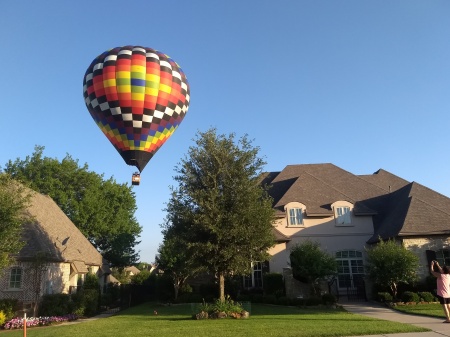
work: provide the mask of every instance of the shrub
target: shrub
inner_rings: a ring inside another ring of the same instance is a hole
[[[288,297],[282,296],[283,297],[278,297],[276,301],[277,304],[280,305],[284,305],[286,306],[291,305],[291,301]]]
[[[322,303],[326,305],[336,304],[335,303],[337,302],[336,297],[332,294],[328,293],[323,295],[322,296]]]
[[[99,290],[99,286],[100,288],[98,277],[94,274],[90,272],[87,274],[86,275],[85,280],[83,284],[83,289],[90,289]]]
[[[386,302],[391,302],[393,301],[393,297],[390,293],[386,292],[378,292],[376,298],[377,301],[379,302],[388,303]]]
[[[305,300],[305,305],[308,306],[316,306],[322,304],[322,298],[320,297],[310,297]]]
[[[436,297],[430,292],[419,292],[418,294],[422,301],[423,300],[425,302],[432,302],[436,301]]]
[[[6,321],[6,317],[4,313],[2,313],[4,312],[0,310],[0,327],[2,327]]]
[[[402,301],[406,303],[413,302],[417,303],[418,302],[420,301],[420,298],[418,294],[414,292],[408,291],[407,291],[403,293],[401,297]]]
[[[268,295],[263,297],[263,302],[269,304],[277,304],[277,299],[275,295]]]
[[[0,311],[2,311],[5,316],[5,319],[8,320],[12,319],[14,315],[14,312],[17,306],[18,300],[14,299],[0,299]]]
[[[43,296],[40,302],[39,309],[39,316],[63,316],[72,313],[74,307],[69,294],[49,294]]]
[[[195,308],[195,313],[193,314],[193,318],[198,319],[214,318],[237,317],[241,315],[245,310],[241,304],[232,300],[228,295],[224,301],[217,300],[213,303],[204,302]]]
[[[92,316],[98,313],[99,305],[99,294],[97,290],[93,289],[85,289],[83,292],[83,302],[85,309],[84,314],[87,316]]]
[[[274,295],[278,297],[283,296],[284,292],[284,284],[282,274],[278,273],[266,273],[268,274],[264,274],[263,278],[264,292],[267,295]]]

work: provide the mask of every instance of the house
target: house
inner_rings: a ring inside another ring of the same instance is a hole
[[[131,277],[140,273],[140,271],[137,267],[133,266],[130,266],[125,268],[125,272],[127,275],[127,276]]]
[[[366,249],[380,240],[394,239],[413,251],[419,257],[421,266],[418,274],[423,280],[428,274],[429,259],[436,259],[442,264],[450,264],[450,199],[416,182],[409,182],[382,169],[368,175],[355,175],[330,163],[322,164],[289,165],[279,172],[267,172],[263,178],[263,184],[271,185],[270,194],[273,198],[276,217],[273,228],[276,244],[270,250],[269,271],[282,273],[285,277],[287,296],[302,296],[304,291],[292,278],[289,266],[290,251],[293,246],[306,240],[319,242],[322,249],[335,256],[338,266],[337,288],[341,291],[354,287],[365,277]],[[254,263],[252,279],[257,280],[262,272],[262,263]]]
[[[56,293],[73,293],[82,284],[87,273],[91,272],[98,275],[101,287],[106,283],[110,270],[107,262],[102,256],[50,197],[31,191],[31,203],[27,210],[32,219],[29,223],[24,224],[23,233],[23,238],[25,245],[21,250],[16,258],[16,263],[4,271],[0,276],[0,298],[17,299],[25,304],[36,303],[42,295]]]

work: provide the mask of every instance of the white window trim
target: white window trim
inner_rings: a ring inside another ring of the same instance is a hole
[[[354,220],[352,215],[353,211],[353,207],[348,203],[344,204],[338,203],[340,204],[333,204],[333,208],[335,220],[335,225],[338,227],[347,227],[354,226]],[[348,212],[345,212],[344,216],[339,214],[339,209],[348,209]],[[344,222],[340,222],[343,221],[340,219],[344,218]],[[345,221],[345,218],[347,218],[348,222]]]
[[[306,207],[304,204],[297,202],[292,202],[288,204],[284,206],[284,208],[286,216],[286,227],[297,228],[305,227],[305,221]],[[291,223],[291,211],[295,211],[294,217],[297,221],[298,216],[297,218],[298,213],[296,211],[296,210],[300,210],[301,218],[301,223],[297,224],[295,224]]]

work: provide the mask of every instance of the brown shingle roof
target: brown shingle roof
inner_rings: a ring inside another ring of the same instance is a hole
[[[281,217],[285,216],[284,207],[287,203],[295,201],[305,204],[307,216],[327,216],[332,215],[331,204],[339,200],[345,200],[354,204],[354,215],[372,215],[374,224],[374,236],[367,242],[376,242],[379,236],[384,239],[398,236],[417,235],[450,234],[450,198],[442,195],[415,182],[411,183],[393,174],[381,169],[370,175],[355,175],[332,164],[318,164],[287,165],[281,172],[273,172],[265,175],[263,181],[271,183],[272,188],[269,192],[274,200],[274,206],[277,216]]]
[[[109,272],[107,261],[102,256],[50,197],[32,191],[31,205],[27,210],[34,219],[32,222],[24,225],[23,237],[26,243],[20,252],[18,258],[24,260],[33,258],[37,252],[45,252],[52,261],[69,262],[79,261],[89,265],[93,265],[102,266],[103,272]]]

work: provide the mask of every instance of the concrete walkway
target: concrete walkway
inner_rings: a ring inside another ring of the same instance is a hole
[[[410,324],[430,329],[433,331],[418,333],[400,333],[376,335],[358,336],[361,337],[379,337],[383,336],[396,337],[437,337],[450,336],[450,324],[443,323],[444,319],[429,317],[405,314],[372,302],[363,302],[359,303],[350,303],[342,304],[343,308],[349,312],[374,318],[398,322]]]

